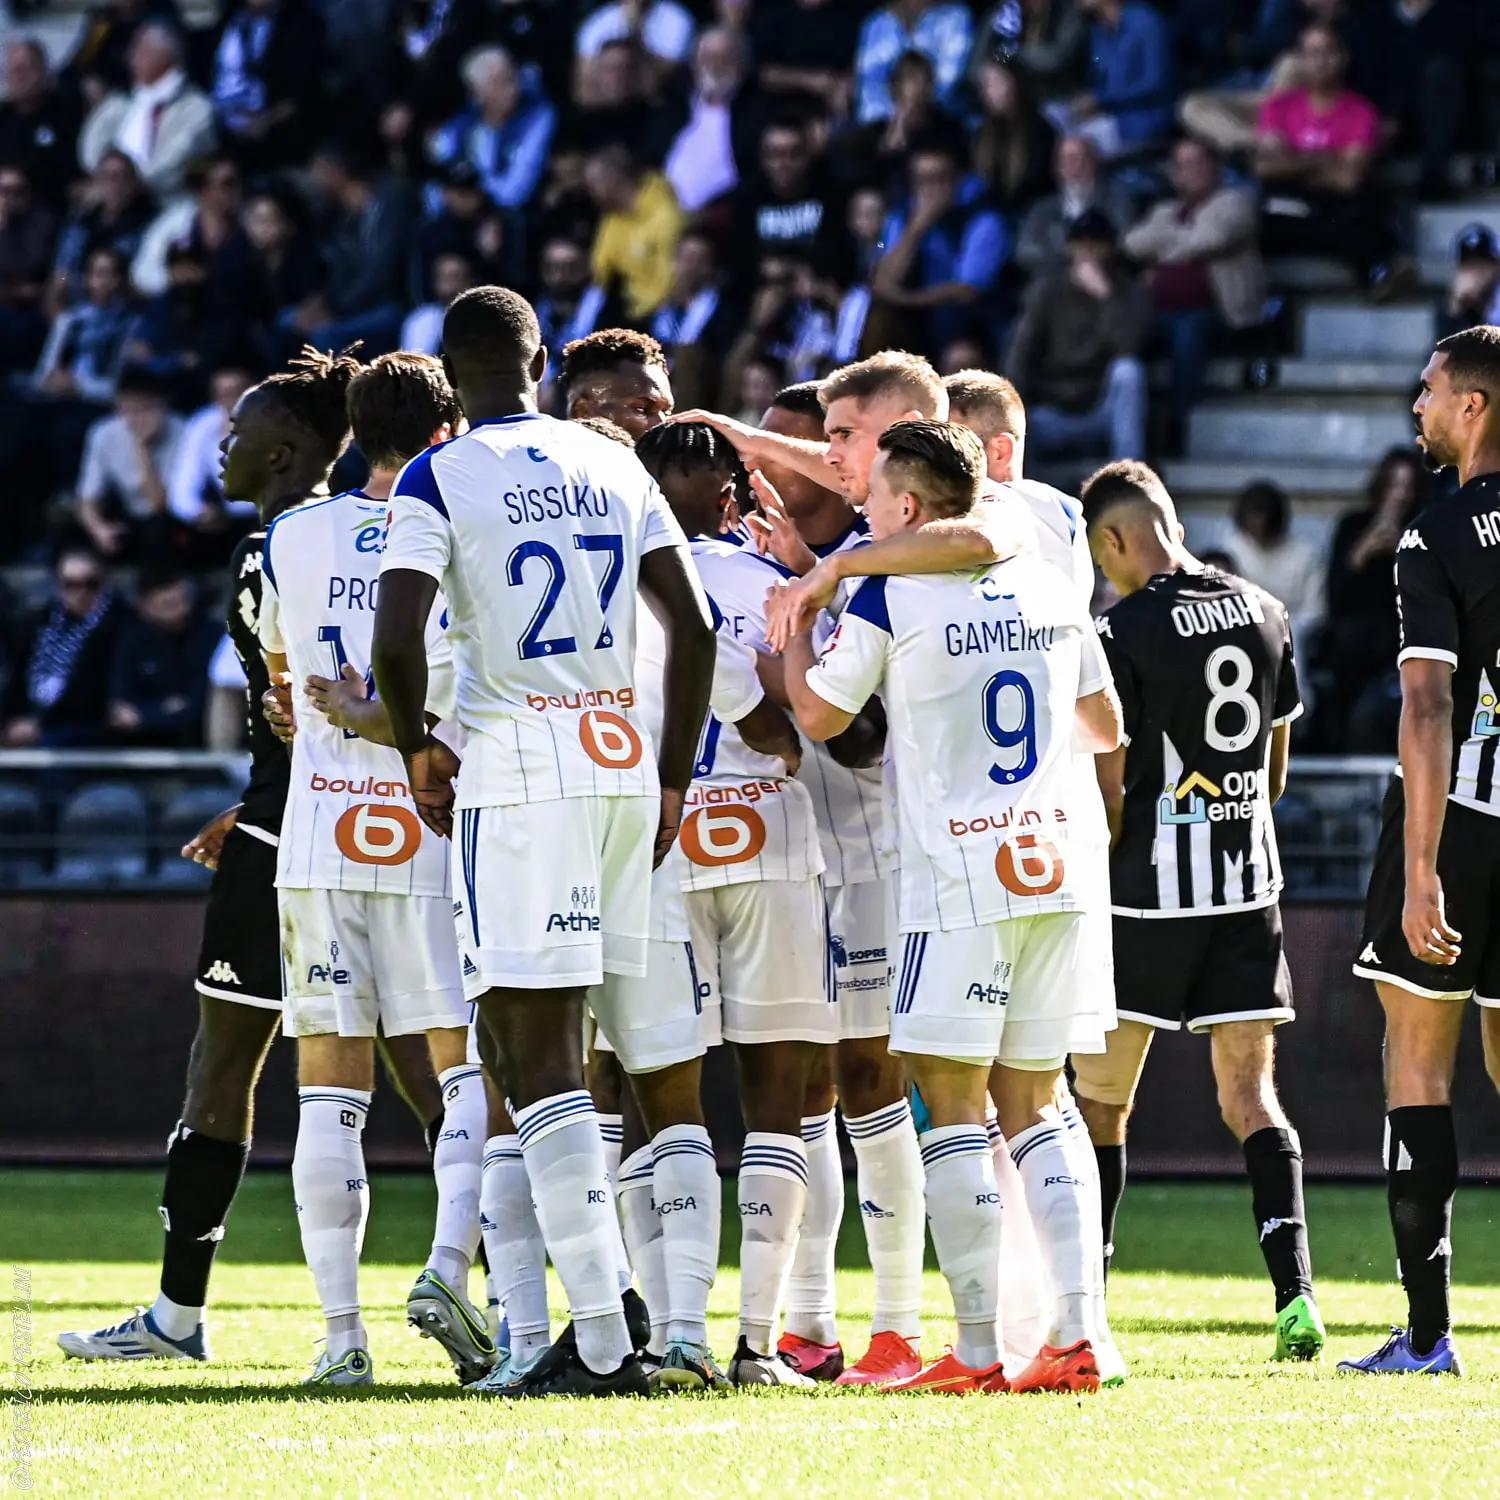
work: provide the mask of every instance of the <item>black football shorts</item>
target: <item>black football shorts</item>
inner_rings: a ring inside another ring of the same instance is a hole
[[[280,934],[276,885],[277,848],[238,826],[227,835],[209,891],[194,987],[199,994],[252,1006],[280,1010],[282,1005]]]

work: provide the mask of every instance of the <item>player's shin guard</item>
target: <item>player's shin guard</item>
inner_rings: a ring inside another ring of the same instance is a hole
[[[1299,1296],[1312,1295],[1311,1274],[1303,1190],[1303,1160],[1296,1132],[1269,1126],[1248,1136],[1242,1145],[1252,1189],[1252,1206],[1263,1256],[1275,1290],[1275,1308],[1278,1313]]]
[[[909,1104],[905,1100],[845,1122],[856,1157],[858,1195],[867,1248],[874,1275],[875,1300],[871,1334],[890,1329],[911,1341],[920,1338],[920,1298],[925,1230],[924,1183],[921,1157]]]
[[[640,1148],[621,1164],[616,1183],[616,1197],[624,1246],[648,1310],[651,1327],[650,1352],[659,1357],[665,1352],[668,1317],[667,1273],[664,1260],[663,1229],[653,1194],[654,1170],[652,1148],[648,1145]]]
[[[669,1340],[682,1340],[699,1345],[707,1344],[706,1310],[718,1263],[721,1222],[721,1195],[715,1155],[705,1127],[685,1124],[664,1128],[652,1141],[655,1201],[663,1233],[662,1243],[666,1285]]]
[[[483,1148],[487,1119],[487,1108],[480,1066],[466,1064],[444,1070],[438,1078],[444,1105],[443,1124],[433,1148],[433,1168],[437,1191],[437,1210],[429,1264],[448,1285],[462,1291],[479,1239],[479,1210]]]
[[[1056,1309],[1048,1343],[1061,1348],[1095,1335],[1092,1304],[1093,1286],[1091,1244],[1097,1244],[1097,1216],[1086,1213],[1086,1191],[1074,1172],[1067,1148],[1067,1128],[1054,1116],[1027,1128],[1009,1141],[1010,1153],[1024,1183],[1028,1205],[1055,1295]]]
[[[738,1204],[742,1228],[740,1334],[756,1354],[766,1355],[774,1352],[776,1319],[784,1297],[807,1195],[807,1156],[801,1136],[751,1131],[746,1137],[740,1164]]]
[[[1418,1355],[1426,1353],[1450,1327],[1449,1296],[1452,1203],[1458,1180],[1458,1158],[1451,1106],[1410,1106],[1391,1110],[1387,1116],[1386,1158],[1389,1212],[1397,1250],[1399,1274],[1408,1299],[1411,1346]]]
[[[533,1204],[531,1187],[518,1137],[511,1135],[489,1137],[485,1145],[481,1191],[481,1225],[496,1295],[504,1309],[513,1353],[527,1356],[550,1342],[546,1276],[546,1248]]]
[[[957,1327],[956,1357],[972,1369],[987,1369],[1000,1361],[999,1306],[999,1265],[1002,1209],[995,1178],[992,1152],[983,1124],[936,1127],[920,1136],[920,1151],[925,1173],[927,1210],[938,1260],[952,1296]]]
[[[364,1331],[359,1318],[358,1265],[369,1207],[369,1193],[361,1138],[372,1094],[366,1091],[324,1086],[299,1088],[300,1119],[292,1166],[292,1177],[302,1245],[328,1326],[327,1355],[336,1361],[351,1349],[365,1346]]]
[[[844,1182],[833,1109],[828,1114],[802,1118],[801,1133],[806,1150],[808,1174],[807,1195],[787,1288],[785,1331],[822,1346],[837,1342],[834,1277],[835,1248],[844,1207]]]
[[[582,1088],[543,1099],[513,1112],[545,1244],[567,1294],[574,1322],[580,1359],[596,1374],[614,1373],[633,1352],[621,1305],[617,1252],[618,1232],[615,1205],[606,1174],[603,1145],[590,1095]]]
[[[200,1320],[213,1261],[224,1234],[224,1225],[242,1178],[251,1143],[221,1141],[198,1132],[180,1121],[169,1139],[160,1210],[165,1232],[158,1306],[152,1309],[154,1322],[170,1338],[189,1338]]]

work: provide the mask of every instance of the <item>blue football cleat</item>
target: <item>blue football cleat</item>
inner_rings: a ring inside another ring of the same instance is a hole
[[[210,1359],[204,1325],[200,1322],[192,1334],[181,1340],[171,1339],[161,1332],[146,1309],[138,1307],[133,1314],[118,1324],[92,1332],[65,1332],[58,1335],[57,1343],[67,1357],[89,1360],[120,1359],[189,1359],[202,1362]]]
[[[1337,1367],[1340,1372],[1364,1374],[1422,1374],[1463,1376],[1462,1364],[1451,1334],[1443,1334],[1427,1354],[1419,1354],[1411,1347],[1409,1331],[1401,1328],[1393,1328],[1390,1336],[1380,1348],[1361,1359],[1340,1361]]]

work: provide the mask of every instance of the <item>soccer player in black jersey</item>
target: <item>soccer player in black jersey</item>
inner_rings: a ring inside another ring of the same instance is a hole
[[[288,783],[290,759],[261,714],[261,699],[270,686],[258,636],[265,529],[279,513],[326,489],[329,473],[349,440],[344,394],[357,362],[311,354],[247,392],[236,406],[222,450],[221,475],[227,497],[256,503],[261,525],[241,541],[232,556],[227,626],[247,680],[251,770],[241,803],[211,821],[182,852],[213,869],[197,971],[199,1020],[191,1051],[181,1119],[169,1139],[160,1210],[165,1232],[160,1290],[154,1304],[101,1331],[60,1333],[58,1343],[69,1356],[91,1359],[209,1358],[203,1315],[212,1263],[249,1154],[255,1087],[281,1015],[280,934],[275,883],[277,842]],[[441,1101],[426,1061],[418,1069],[402,1064],[403,1092],[423,1119],[442,1118]]]
[[[1301,710],[1288,618],[1280,602],[1241,578],[1204,566],[1186,549],[1172,500],[1154,471],[1137,461],[1107,465],[1088,481],[1082,495],[1092,556],[1123,597],[1097,623],[1125,714],[1125,746],[1095,758],[1111,830],[1110,874],[1118,1024],[1103,1055],[1075,1055],[1076,1094],[1100,1160],[1104,1241],[1109,1248],[1123,1183],[1127,1119],[1153,1032],[1158,1028],[1208,1031],[1222,1116],[1244,1150],[1261,1250],[1275,1288],[1277,1359],[1313,1359],[1326,1339],[1312,1293],[1299,1141],[1277,1097],[1274,1079],[1274,1027],[1294,1016],[1278,903],[1282,880],[1271,809],[1285,785],[1290,723]]]
[[[1399,542],[1395,564],[1402,696],[1398,775],[1388,792],[1354,973],[1374,980],[1385,1015],[1386,1163],[1390,1214],[1409,1321],[1372,1354],[1339,1367],[1357,1373],[1463,1373],[1450,1331],[1451,1208],[1459,1174],[1450,1091],[1465,1002],[1471,995],[1482,1008],[1485,1054],[1492,1078],[1500,1082],[1500,639],[1500,327],[1479,326],[1441,340],[1424,370],[1415,410],[1421,444],[1434,468],[1455,466],[1462,487],[1418,514]]]

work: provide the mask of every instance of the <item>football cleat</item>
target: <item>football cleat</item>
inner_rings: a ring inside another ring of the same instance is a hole
[[[708,1346],[681,1340],[673,1340],[668,1343],[665,1353],[654,1369],[647,1369],[647,1381],[653,1393],[662,1392],[674,1393],[723,1390],[729,1388],[730,1382],[717,1365]]]
[[[452,1361],[461,1384],[467,1385],[485,1377],[496,1362],[497,1350],[482,1314],[459,1292],[448,1286],[436,1272],[429,1268],[422,1271],[408,1296],[406,1321],[424,1336],[433,1338],[445,1349]]]
[[[833,1383],[840,1386],[863,1386],[882,1387],[909,1379],[919,1373],[922,1367],[918,1350],[905,1338],[893,1330],[881,1330],[873,1335],[868,1349],[858,1362],[844,1370]]]
[[[1092,1343],[1087,1339],[1081,1339],[1064,1349],[1046,1344],[1023,1372],[1009,1384],[1014,1393],[1049,1392],[1080,1393],[1097,1391],[1102,1381]]]
[[[1115,1388],[1125,1385],[1128,1375],[1128,1367],[1112,1335],[1095,1343],[1095,1359],[1099,1374],[1100,1388]]]
[[[514,1396],[520,1394],[519,1385],[547,1352],[549,1345],[528,1354],[518,1354],[508,1349],[500,1351],[496,1363],[487,1375],[465,1387],[468,1393],[474,1394]]]
[[[815,1388],[816,1382],[805,1375],[783,1354],[762,1354],[751,1350],[745,1337],[741,1335],[728,1370],[728,1379],[733,1386],[741,1388],[749,1386],[784,1387],[809,1390]]]
[[[369,1387],[374,1385],[373,1362],[367,1350],[357,1348],[349,1350],[339,1360],[334,1360],[324,1346],[316,1359],[312,1373],[303,1383],[306,1387],[323,1387],[342,1388]]]
[[[644,1371],[637,1356],[632,1352],[616,1371],[600,1374],[590,1369],[579,1355],[575,1344],[559,1341],[548,1348],[520,1378],[494,1393],[501,1396],[524,1399],[551,1396],[607,1397],[651,1394]]]
[[[192,1334],[184,1340],[173,1340],[160,1331],[146,1308],[137,1308],[133,1314],[119,1323],[93,1332],[62,1332],[57,1337],[57,1343],[67,1357],[88,1360],[129,1359],[188,1359],[204,1362],[210,1359],[204,1323],[200,1322]]]
[[[822,1382],[835,1380],[844,1370],[845,1361],[841,1343],[823,1345],[789,1333],[784,1333],[778,1343],[777,1353],[792,1363],[799,1371],[813,1380]]]
[[[884,1384],[881,1388],[885,1391],[956,1395],[994,1393],[999,1394],[1009,1390],[1009,1385],[1000,1362],[983,1369],[967,1366],[960,1361],[950,1347],[943,1356],[904,1379]]]
[[[1320,1357],[1326,1341],[1326,1331],[1316,1305],[1309,1296],[1298,1296],[1276,1315],[1276,1344],[1272,1358],[1277,1361],[1295,1360],[1310,1361]]]
[[[1339,1361],[1337,1368],[1340,1372],[1360,1374],[1421,1374],[1463,1376],[1463,1365],[1451,1334],[1443,1334],[1428,1353],[1419,1354],[1412,1347],[1408,1330],[1392,1327],[1390,1338],[1374,1352],[1360,1359]]]

